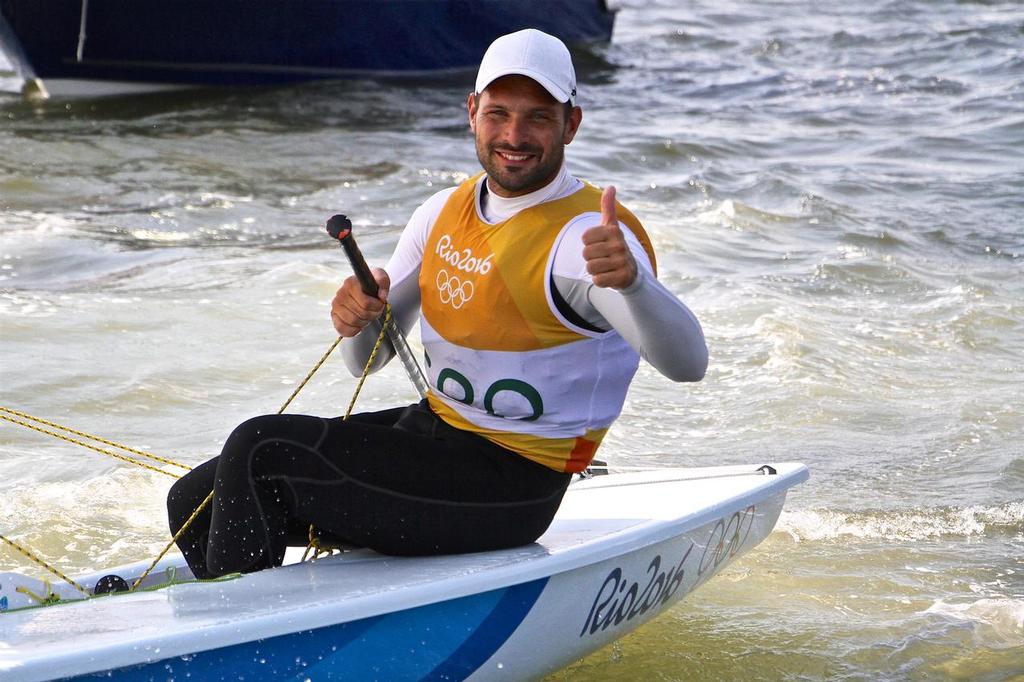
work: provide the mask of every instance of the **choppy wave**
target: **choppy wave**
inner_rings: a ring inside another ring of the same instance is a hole
[[[972,602],[954,603],[938,600],[923,613],[934,614],[958,621],[965,621],[976,625],[975,636],[980,644],[989,648],[1002,649],[1024,647],[1024,600],[1003,598],[984,598]]]
[[[825,510],[806,510],[784,511],[777,526],[777,531],[787,533],[796,541],[826,541],[846,538],[909,541],[948,537],[974,537],[996,533],[1024,535],[1024,502],[1009,502],[1002,505],[903,511],[844,512]]]
[[[156,555],[165,546],[163,480],[155,481],[152,475],[136,469],[115,469],[105,476],[92,478],[73,484],[58,482],[39,483],[4,496],[0,503],[0,515],[4,525],[0,531],[29,548],[43,559],[60,568],[72,572],[113,565],[126,560],[139,560]],[[7,552],[0,555],[0,570],[13,570],[30,574],[40,572],[39,568],[17,555]]]

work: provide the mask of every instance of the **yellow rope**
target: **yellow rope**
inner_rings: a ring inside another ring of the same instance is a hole
[[[130,591],[134,591],[149,574],[158,563],[176,543],[179,538],[188,528],[194,520],[212,500],[214,495],[212,490],[205,499],[194,511],[165,547],[151,563],[130,588]]]
[[[371,368],[386,337],[386,332],[389,325],[392,324],[392,317],[390,304],[386,304],[385,311],[385,318],[379,335],[365,365],[358,383],[342,420],[348,419],[365,382],[369,374]]]
[[[29,559],[70,584],[87,597],[91,596],[86,590],[69,577],[49,565],[26,548],[2,535],[0,535],[0,539],[5,543]],[[41,599],[26,589],[17,588],[17,591],[27,594],[38,600],[46,603],[50,603],[54,594],[47,588],[48,593],[45,598]]]
[[[301,562],[318,559],[323,556],[329,555],[334,551],[340,548],[321,540],[316,531],[315,527],[311,524],[309,527],[308,540],[307,546],[301,558]]]
[[[278,411],[277,414],[281,414],[291,403],[297,395],[305,386],[312,377],[320,368],[331,354],[342,341],[342,337],[339,336],[323,355],[313,368],[308,372],[306,376],[294,390]]]
[[[21,412],[0,406],[0,418],[7,421],[56,438],[109,456],[141,467],[148,470],[176,478],[180,476],[128,457],[90,444],[9,416],[14,415],[109,445],[142,456],[171,465],[191,470],[191,467],[142,451]],[[20,553],[53,574],[64,580],[88,597],[89,593],[70,578],[35,555],[27,549],[0,535],[0,539]],[[24,593],[43,604],[54,603],[55,594],[47,588],[48,594],[42,598],[26,588],[18,587],[17,591]]]
[[[156,455],[121,444],[81,431],[21,412],[6,407],[0,406],[0,411],[48,426],[110,446],[156,461],[188,470],[192,467]],[[45,433],[51,433],[14,420],[9,420]],[[78,444],[76,440],[69,441]],[[0,414],[0,418],[7,418]]]
[[[44,595],[37,594],[24,586],[18,586],[15,591],[25,595],[34,600],[41,606],[46,606],[55,604],[60,602],[60,597],[57,593],[53,592],[52,587],[49,581],[44,579],[43,581],[44,587]]]
[[[4,414],[0,414],[0,418],[9,422],[20,425],[43,434],[49,435],[59,439],[115,458],[141,467],[148,470],[175,478],[180,478],[179,475],[166,471],[131,458],[69,437],[62,434],[39,427],[34,425],[11,417]]]

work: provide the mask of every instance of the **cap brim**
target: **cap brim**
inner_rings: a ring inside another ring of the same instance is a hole
[[[539,84],[557,101],[561,103],[572,103],[572,98],[570,94],[558,86],[544,75],[528,69],[517,68],[505,70],[490,74],[483,79],[478,79],[477,84],[477,92],[481,93],[492,83],[502,77],[512,75],[521,75],[530,78]]]

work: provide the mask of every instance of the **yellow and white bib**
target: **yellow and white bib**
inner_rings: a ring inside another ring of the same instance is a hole
[[[557,471],[580,472],[588,465],[608,428],[621,411],[628,385],[638,366],[639,356],[615,331],[592,332],[573,325],[559,313],[551,296],[552,257],[567,224],[583,213],[596,213],[595,225],[599,223],[600,189],[587,185],[569,196],[527,208],[504,222],[491,225],[480,219],[477,202],[478,175],[459,186],[445,203],[427,239],[419,277],[422,311],[421,333],[426,352],[430,405],[449,425],[481,435],[498,444]],[[654,253],[644,229],[630,212],[618,204],[618,218],[634,232],[654,264]]]

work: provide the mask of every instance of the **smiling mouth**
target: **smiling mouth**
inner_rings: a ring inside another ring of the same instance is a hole
[[[531,158],[534,155],[530,153],[515,152],[504,150],[494,150],[495,154],[507,161],[514,162],[522,162]]]

